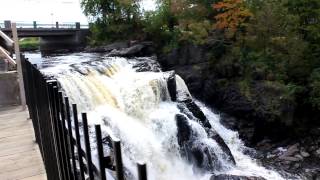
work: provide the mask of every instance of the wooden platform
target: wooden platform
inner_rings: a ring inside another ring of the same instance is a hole
[[[18,106],[5,109],[0,109],[0,180],[47,180],[46,176],[45,171],[39,149],[37,145],[34,140],[34,134],[33,130],[32,121],[27,119],[29,116],[27,111],[21,111],[21,107]]]

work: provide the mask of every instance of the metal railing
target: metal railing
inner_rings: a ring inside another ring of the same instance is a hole
[[[121,143],[117,140],[113,140],[110,136],[102,137],[101,127],[98,124],[94,126],[95,138],[95,143],[90,143],[88,122],[86,113],[81,113],[81,118],[78,117],[77,104],[70,105],[69,99],[63,95],[59,88],[58,82],[54,79],[46,77],[38,70],[36,66],[31,64],[26,58],[22,56],[22,61],[26,95],[27,99],[27,103],[34,128],[36,141],[38,143],[45,166],[48,180],[86,180],[84,179],[94,180],[99,179],[106,180],[106,168],[115,174],[115,179],[124,180],[125,178],[121,152]],[[147,170],[145,164],[137,164],[138,176],[138,180],[147,180]],[[97,151],[97,157],[93,157],[99,161],[97,162],[93,161],[92,157],[91,147],[95,147]],[[105,155],[103,150],[107,145],[114,152],[107,156]]]
[[[17,21],[16,24],[17,28],[22,28],[35,29],[39,28],[62,29],[88,29],[90,25],[86,24],[80,24],[80,22],[63,22],[45,23],[40,23],[36,21],[29,21],[31,22],[25,21]],[[0,22],[0,28],[10,28],[11,21],[7,20],[3,22]]]

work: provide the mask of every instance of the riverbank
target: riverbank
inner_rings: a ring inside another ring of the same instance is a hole
[[[33,37],[31,38],[23,38],[19,40],[19,43],[21,51],[25,51],[23,52],[30,51],[36,51],[40,49],[40,42],[39,38],[35,38]]]

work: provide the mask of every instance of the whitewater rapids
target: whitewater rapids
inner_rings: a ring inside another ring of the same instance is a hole
[[[54,65],[40,69],[44,74],[55,77],[63,90],[64,94],[68,96],[71,102],[78,105],[79,112],[87,112],[89,125],[101,124],[103,135],[109,135],[114,139],[121,140],[123,159],[128,178],[137,179],[136,162],[143,162],[147,164],[148,179],[153,180],[208,180],[213,174],[228,174],[246,176],[256,176],[271,180],[285,179],[278,173],[258,165],[256,161],[243,153],[246,148],[236,132],[225,128],[220,122],[220,117],[200,102],[196,102],[206,116],[214,130],[219,134],[229,147],[236,161],[236,166],[226,160],[220,147],[213,139],[209,138],[204,128],[201,124],[188,118],[192,131],[200,137],[200,141],[215,150],[216,157],[223,167],[219,169],[204,173],[199,171],[182,156],[177,137],[178,130],[175,115],[181,113],[176,102],[171,101],[170,94],[167,85],[167,74],[162,72],[137,72],[135,65],[141,60],[137,59],[129,59],[114,57],[103,58],[95,61],[92,55],[80,59],[81,55],[55,57]],[[178,99],[185,95],[190,96],[187,87],[182,79],[176,74],[176,82],[178,93]],[[95,141],[94,136],[92,130],[91,141]],[[106,148],[104,153],[109,153],[110,149]],[[112,176],[108,170],[108,177]],[[95,147],[91,150],[95,153]]]

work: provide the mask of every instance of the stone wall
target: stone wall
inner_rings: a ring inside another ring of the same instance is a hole
[[[16,105],[20,104],[20,95],[19,90],[18,75],[16,71],[13,71],[9,72],[0,72],[0,108],[2,107]]]

